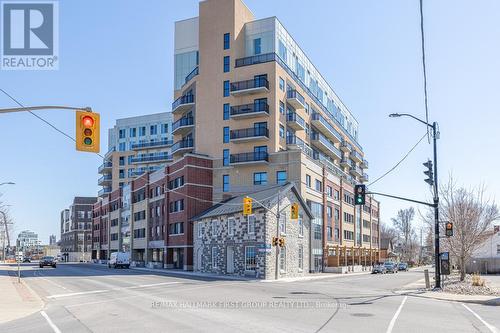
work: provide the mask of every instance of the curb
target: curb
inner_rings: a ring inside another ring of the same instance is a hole
[[[468,299],[450,298],[443,297],[439,295],[424,294],[428,291],[422,291],[418,293],[411,292],[406,295],[416,297],[422,298],[433,299],[443,301],[463,303],[477,304],[491,306],[500,306],[500,297],[492,297],[489,299],[476,299],[472,298]],[[453,293],[448,295],[454,295]]]

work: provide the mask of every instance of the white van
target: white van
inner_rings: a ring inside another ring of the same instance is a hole
[[[122,267],[129,268],[130,266],[130,256],[128,252],[112,252],[110,258],[108,262],[108,268],[114,267],[112,268]]]

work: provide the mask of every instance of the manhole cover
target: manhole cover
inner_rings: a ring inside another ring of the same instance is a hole
[[[354,313],[352,314],[351,315],[351,316],[358,317],[370,317],[375,315],[368,313]]]

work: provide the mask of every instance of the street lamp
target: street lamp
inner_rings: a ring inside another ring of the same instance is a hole
[[[437,122],[433,122],[431,126],[428,122],[427,122],[420,119],[410,114],[402,113],[404,114],[393,113],[388,116],[392,118],[406,116],[418,121],[423,124],[432,129],[433,143],[434,167],[434,203],[435,237],[435,272],[436,288],[441,288],[441,281],[439,259],[439,251],[440,253],[439,244],[439,196],[438,183],[437,160],[437,140],[439,136],[438,128]]]

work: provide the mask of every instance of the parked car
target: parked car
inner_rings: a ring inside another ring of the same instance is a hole
[[[130,266],[130,256],[128,252],[112,252],[110,258],[108,262],[108,268],[114,267],[112,268],[122,267],[129,268]]]
[[[56,268],[56,262],[54,258],[55,257],[49,256],[45,256],[41,258],[39,262],[39,267],[42,268],[45,266],[51,266],[54,268]]]
[[[408,264],[403,262],[402,262],[400,263],[399,263],[397,267],[398,271],[408,271]]]
[[[372,274],[378,274],[376,273],[385,274],[387,273],[387,270],[384,265],[375,265],[372,270]]]
[[[31,263],[31,261],[29,257],[24,257],[23,261],[21,262],[26,263]]]
[[[393,273],[397,273],[398,271],[397,265],[395,263],[391,262],[385,262],[384,265],[385,269],[386,267],[387,272]]]

